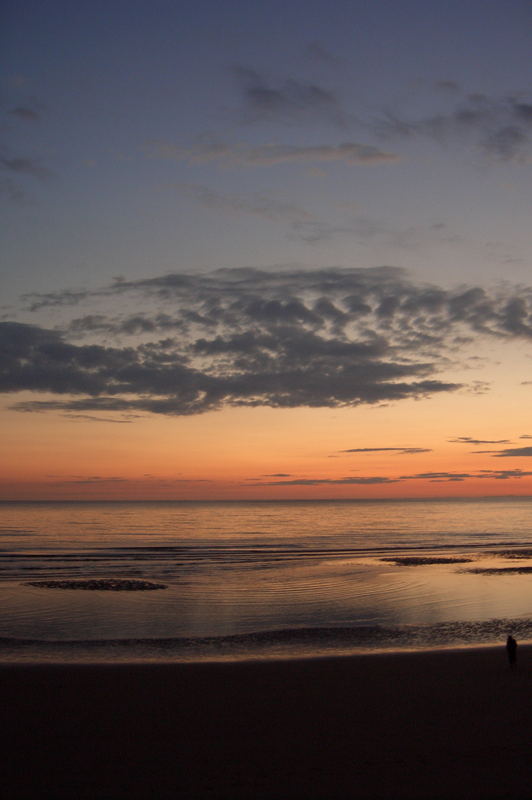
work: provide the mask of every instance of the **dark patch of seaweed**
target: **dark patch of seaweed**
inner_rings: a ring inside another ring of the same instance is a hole
[[[522,548],[524,549],[510,550],[491,551],[489,555],[494,555],[508,559],[527,559],[532,558],[532,548]]]
[[[477,574],[491,575],[524,574],[532,574],[532,566],[520,566],[518,567],[485,568],[474,568],[462,570],[462,572]]]
[[[390,557],[380,558],[381,561],[394,563],[399,566],[416,566],[421,565],[444,564],[467,563],[471,562],[473,559],[465,557],[422,557],[407,556],[403,557]]]
[[[26,583],[26,585],[39,588],[62,589],[86,590],[97,591],[142,591],[162,589],[167,589],[166,585],[142,580],[126,579],[90,579],[88,580],[51,580],[31,581]]]

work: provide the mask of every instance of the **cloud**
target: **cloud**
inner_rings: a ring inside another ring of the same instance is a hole
[[[288,221],[292,224],[299,224],[313,221],[312,215],[303,209],[288,203],[272,199],[266,195],[257,193],[249,196],[244,196],[218,193],[204,186],[192,184],[185,184],[181,183],[176,185],[180,191],[196,200],[205,207],[247,213],[260,216],[275,221]]]
[[[126,419],[120,419],[83,414],[64,414],[63,416],[70,421],[97,422],[124,424],[131,424],[133,418],[138,417],[140,415],[130,415],[132,418]]]
[[[369,127],[382,136],[389,139],[419,136],[426,137],[444,143],[448,141],[455,140],[470,144],[486,156],[501,161],[524,161],[530,159],[530,152],[532,125],[532,104],[514,96],[494,98],[481,94],[473,94],[466,97],[452,109],[428,117],[411,120],[387,112]]]
[[[33,293],[23,295],[23,300],[30,300],[28,310],[33,312],[48,307],[57,307],[61,306],[70,307],[90,298],[94,298],[99,293],[91,292],[87,290],[74,291],[70,290],[62,290],[57,292]]]
[[[156,475],[144,473],[142,476],[131,478],[116,476],[93,476],[73,475],[69,476],[53,475],[48,475],[45,477],[57,479],[47,482],[47,485],[52,485],[58,487],[64,487],[80,485],[100,487],[104,487],[109,484],[127,484],[132,487],[140,489],[147,486],[169,487],[173,487],[177,484],[206,483],[212,483],[210,479],[181,478],[167,477],[160,477]]]
[[[44,180],[51,176],[51,171],[45,167],[37,160],[32,158],[17,156],[11,157],[4,153],[0,155],[0,169],[9,173],[17,175],[28,175],[40,180]]]
[[[398,479],[379,476],[369,476],[367,477],[344,477],[336,479],[322,478],[300,478],[284,481],[272,481],[247,484],[253,486],[294,486],[298,485],[303,486],[330,485],[378,485],[396,483]]]
[[[166,314],[159,314],[151,318],[142,313],[135,313],[111,318],[101,314],[89,314],[72,320],[68,326],[68,332],[74,336],[95,333],[110,334],[120,336],[136,335],[158,331],[176,331],[183,328],[183,321],[174,319]]]
[[[4,147],[0,146],[0,193],[10,201],[16,203],[25,202],[27,195],[24,185],[24,178],[28,177],[40,181],[44,181],[52,176],[52,172],[37,159],[24,156],[10,154]]]
[[[310,244],[327,240],[340,233],[351,235],[355,234],[359,238],[376,235],[379,231],[377,227],[373,225],[369,234],[367,225],[357,220],[346,225],[332,224],[319,219],[302,207],[272,197],[263,193],[255,193],[247,195],[240,195],[221,193],[202,185],[187,183],[176,183],[175,188],[186,196],[194,200],[204,207],[234,213],[250,214],[287,225],[294,236]]]
[[[9,201],[18,203],[19,202],[23,202],[26,198],[26,192],[13,180],[7,177],[0,177],[0,194],[6,197]]]
[[[40,120],[40,113],[34,109],[26,106],[17,106],[9,111],[10,114],[16,117],[25,121],[29,121],[31,122]]]
[[[427,480],[431,482],[442,481],[460,482],[475,476],[469,473],[462,473],[445,471],[441,472],[436,471],[434,472],[428,472],[409,475],[404,475],[400,476],[400,481],[421,480]]]
[[[87,477],[75,477],[60,482],[60,484],[80,484],[82,485],[93,484],[99,485],[109,483],[123,483],[128,482],[127,478],[115,476],[89,476]]]
[[[532,457],[532,446],[530,447],[512,448],[508,448],[494,453],[494,457]]]
[[[460,87],[458,83],[453,80],[444,79],[436,82],[435,88],[441,91],[454,93],[460,91]]]
[[[511,469],[509,470],[480,470],[478,475],[473,476],[477,478],[493,478],[499,480],[506,480],[512,478],[519,478],[532,476],[532,471],[525,471],[518,469]]]
[[[430,472],[399,476],[401,481],[419,480],[428,480],[431,482],[460,482],[472,479],[486,479],[505,480],[511,478],[519,478],[531,476],[532,472],[528,472],[517,469],[509,470],[485,470],[471,473],[445,472]]]
[[[254,274],[252,293],[245,289],[250,275],[238,272],[210,276],[205,283],[175,276],[135,285],[123,282],[108,288],[110,294],[144,290],[174,294],[179,286],[189,302],[182,298],[181,337],[152,341],[128,347],[110,347],[97,344],[78,345],[66,340],[66,333],[13,322],[0,323],[0,338],[4,343],[4,366],[0,387],[5,393],[24,390],[76,395],[73,399],[27,401],[17,406],[18,410],[57,410],[77,412],[144,411],[172,414],[198,413],[228,405],[268,405],[272,407],[321,406],[348,406],[414,397],[455,390],[458,385],[434,378],[435,365],[416,358],[399,358],[387,340],[376,333],[334,335],[332,328],[341,324],[334,302],[323,303],[323,279],[330,280],[333,275],[311,276],[311,284],[317,279],[321,290],[314,302],[278,290],[285,282],[265,273],[263,283],[271,283],[270,293],[260,284],[260,273]],[[94,329],[104,325],[99,316],[86,315],[83,322]],[[358,317],[359,309],[348,315],[349,294],[344,318]],[[45,301],[62,303],[63,298],[47,297]]]
[[[307,45],[304,51],[304,55],[310,60],[317,63],[335,67],[342,64],[343,60],[331,53],[318,41],[314,40]]]
[[[368,448],[354,448],[338,451],[344,453],[360,453],[383,452],[387,451],[391,452],[395,452],[399,454],[415,454],[428,452],[432,452],[432,449],[428,448],[412,447],[372,447]]]
[[[253,69],[237,65],[233,70],[241,93],[242,107],[245,121],[250,122],[264,121],[285,122],[307,122],[311,120],[323,120],[340,127],[345,127],[347,118],[334,92],[317,84],[290,78],[276,84],[271,82],[264,76]]]
[[[119,280],[94,291],[82,290],[27,295],[26,300],[30,309],[60,308],[63,317],[73,307],[78,315],[54,329],[8,321],[0,324],[0,344],[3,354],[0,388],[3,392],[30,391],[55,395],[20,401],[15,408],[26,412],[51,410],[81,414],[141,413],[196,414],[228,406],[311,407],[349,407],[423,397],[459,390],[460,384],[442,378],[442,371],[457,360],[458,347],[479,337],[510,341],[531,338],[532,288],[505,286],[490,290],[476,286],[444,289],[411,281],[404,270],[396,268],[306,270],[289,267],[269,270],[222,269],[200,274],[175,273],[133,281]],[[470,444],[486,441],[461,436],[455,441]],[[421,449],[404,447],[393,452],[414,453]],[[90,303],[97,303],[98,313],[93,313]],[[107,302],[110,312],[101,313]]]
[[[472,445],[495,444],[505,444],[510,442],[506,439],[494,440],[481,440],[466,436],[463,436],[448,440],[448,442],[452,443],[459,443]]]
[[[179,319],[184,324],[195,319],[198,325],[252,323],[254,313],[292,312],[295,301],[300,309],[305,309],[306,319],[324,327],[328,325],[369,327],[377,336],[381,335],[417,349],[432,346],[437,348],[449,334],[494,336],[500,339],[532,338],[532,287],[508,285],[489,290],[479,286],[446,289],[410,281],[405,270],[389,267],[365,269],[333,268],[307,270],[295,268],[260,270],[251,268],[223,269],[201,274],[174,273],[135,281],[121,280],[93,292],[85,290],[26,294],[24,298],[33,311],[47,307],[77,305],[95,299],[124,296],[151,298],[181,308],[179,315],[148,318],[145,313],[130,315],[143,320],[143,324],[165,327]],[[292,208],[295,223],[304,224],[307,213],[289,206],[276,207],[265,202],[255,204],[253,213],[277,215]],[[206,194],[204,202],[225,203],[237,209],[246,205],[242,199]],[[93,315],[93,325],[98,326],[98,315]]]
[[[240,145],[228,145],[222,142],[202,138],[195,146],[187,148],[177,146],[164,141],[153,141],[146,144],[147,154],[153,158],[164,158],[197,163],[219,162],[231,166],[259,167],[290,163],[300,164],[341,162],[351,165],[373,165],[399,161],[399,157],[372,145],[349,141],[335,145],[299,145],[267,144],[258,146]]]
[[[204,186],[192,184],[177,184],[176,188],[205,207],[229,212],[249,214],[288,225],[294,236],[310,244],[329,239],[335,234],[343,232],[350,233],[351,228],[333,225],[316,219],[312,214],[304,209],[293,204],[281,201],[265,194],[257,193],[250,195],[235,195],[218,193]]]
[[[337,225],[322,221],[310,219],[305,221],[295,222],[291,226],[295,236],[308,244],[313,244],[329,240],[334,236],[338,234],[352,234],[352,227],[348,225]]]
[[[438,471],[396,476],[363,476],[355,477],[351,476],[338,478],[295,478],[291,480],[271,481],[260,481],[253,483],[245,483],[249,486],[307,486],[330,485],[379,485],[421,480],[433,483],[450,483],[463,482],[474,479],[489,479],[500,480],[519,479],[532,476],[532,471],[524,471],[517,469],[511,470],[481,470],[473,473],[465,472]]]

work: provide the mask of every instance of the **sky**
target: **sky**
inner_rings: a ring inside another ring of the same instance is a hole
[[[415,0],[350,0],[216,1],[112,0],[85,2],[5,0],[0,37],[0,190],[4,228],[0,285],[0,421],[1,427],[0,500],[99,499],[172,500],[448,497],[532,495],[532,300],[531,237],[532,91],[532,4],[523,0],[453,0],[437,5]]]

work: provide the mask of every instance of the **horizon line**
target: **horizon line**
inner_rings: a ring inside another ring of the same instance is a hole
[[[508,494],[504,495],[459,496],[401,497],[393,497],[335,498],[249,498],[189,499],[166,498],[128,499],[113,498],[93,499],[73,499],[69,498],[55,499],[0,499],[0,505],[7,504],[21,504],[74,503],[85,504],[108,503],[128,503],[133,504],[154,503],[309,503],[344,502],[348,503],[367,502],[391,502],[460,501],[504,500],[527,499],[532,500],[532,494]]]

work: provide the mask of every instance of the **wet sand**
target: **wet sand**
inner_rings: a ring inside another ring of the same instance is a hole
[[[2,727],[8,743],[2,749],[2,790],[10,798],[365,798],[530,798],[532,794],[532,648],[520,646],[517,670],[509,670],[503,648],[283,661],[208,664],[0,665]]]

